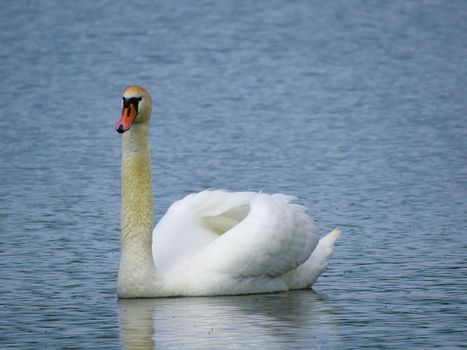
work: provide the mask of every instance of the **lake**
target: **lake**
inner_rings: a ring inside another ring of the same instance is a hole
[[[464,1],[277,1],[103,1],[79,2],[51,0],[25,1],[4,2],[0,16],[0,93],[4,100],[0,143],[0,348],[49,349],[154,349],[394,349],[461,348],[467,345],[467,5]],[[142,84],[153,94],[154,104],[151,135],[156,218],[160,218],[171,203],[189,193],[209,188],[274,192],[296,195],[318,224],[322,236],[339,225],[343,231],[328,269],[311,289],[286,293],[225,297],[117,300],[116,282],[119,259],[121,137],[113,128],[120,116],[121,92],[129,84]]]

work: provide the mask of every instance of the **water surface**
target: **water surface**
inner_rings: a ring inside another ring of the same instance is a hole
[[[139,348],[228,348],[459,348],[466,345],[467,311],[467,93],[467,4],[461,1],[392,1],[379,4],[365,1],[296,1],[288,3],[273,1],[124,2],[99,0],[87,3],[39,0],[5,2],[0,15],[0,91],[2,98],[0,153],[0,278],[0,348]],[[151,137],[156,218],[160,218],[171,202],[191,192],[209,188],[278,192],[297,195],[325,234],[339,225],[344,232],[329,268],[311,290],[258,296],[122,301],[116,300],[115,285],[119,258],[120,136],[112,129],[119,117],[121,92],[127,84],[144,84],[155,98]]]

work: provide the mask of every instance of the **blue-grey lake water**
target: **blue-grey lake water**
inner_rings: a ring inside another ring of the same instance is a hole
[[[463,348],[467,342],[467,1],[343,1],[114,1],[4,0],[0,17],[0,95],[2,99],[0,150],[0,348],[39,349],[292,349],[392,349]],[[338,225],[344,230],[329,267],[310,291],[230,297],[188,298],[119,301],[115,295],[119,254],[120,169],[121,137],[113,129],[120,115],[121,92],[127,84],[142,84],[152,93],[155,102],[151,133],[156,218],[160,218],[171,203],[191,192],[211,188],[296,194],[325,234]]]

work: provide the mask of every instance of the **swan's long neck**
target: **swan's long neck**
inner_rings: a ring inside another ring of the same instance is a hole
[[[144,124],[134,124],[131,129],[123,134],[122,165],[122,196],[121,219],[121,255],[118,282],[118,294],[122,297],[131,297],[144,296],[152,291],[156,276],[156,272],[152,255],[153,201],[150,150],[148,139],[148,127]]]

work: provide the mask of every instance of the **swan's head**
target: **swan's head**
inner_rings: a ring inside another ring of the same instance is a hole
[[[133,124],[148,124],[150,119],[152,106],[152,100],[150,95],[142,86],[128,86],[123,93],[121,106],[122,110],[122,115],[115,128],[117,132],[122,133],[130,129]]]

